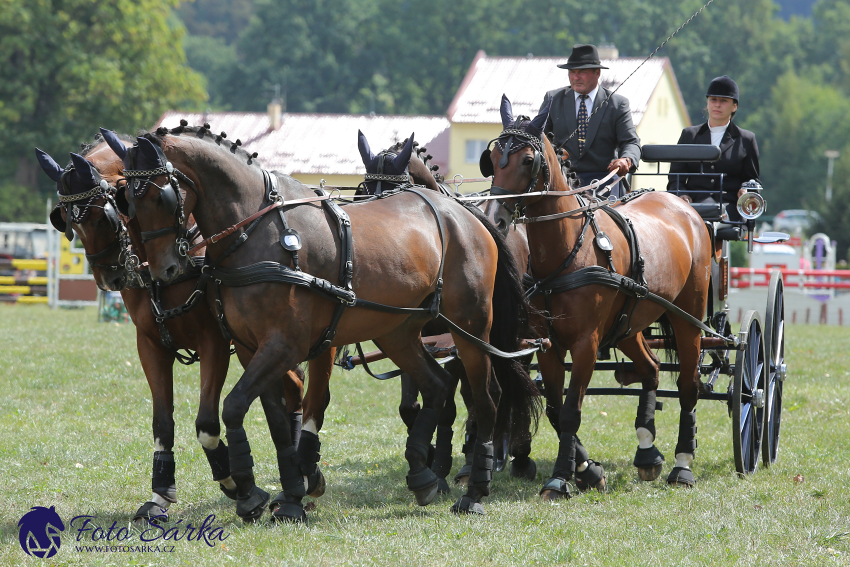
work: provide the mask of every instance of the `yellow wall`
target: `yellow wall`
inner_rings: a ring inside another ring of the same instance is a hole
[[[657,144],[676,144],[683,128],[690,126],[690,121],[674,83],[672,74],[668,64],[661,79],[650,99],[647,110],[636,129],[642,145]],[[666,177],[637,175],[633,177],[633,189],[653,187],[657,190],[665,190],[667,181]],[[658,171],[665,173],[669,170],[669,164],[652,164],[641,162],[638,169],[638,173],[654,173]]]
[[[477,157],[474,163],[465,163],[466,145],[466,140],[484,140],[488,141],[497,137],[502,130],[501,124],[452,123],[450,131],[449,152],[449,170],[443,174],[449,182],[455,174],[460,174],[465,178],[481,178]],[[488,185],[477,183],[460,189],[465,193],[479,191],[485,189]]]

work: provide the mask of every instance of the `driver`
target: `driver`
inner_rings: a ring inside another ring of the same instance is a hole
[[[742,221],[734,203],[745,191],[741,185],[747,180],[759,181],[759,152],[754,133],[740,128],[731,121],[738,108],[739,92],[737,84],[730,77],[723,75],[712,80],[706,92],[708,121],[703,124],[687,127],[682,132],[677,144],[711,144],[720,147],[721,156],[718,161],[704,165],[704,173],[725,173],[722,185],[722,202],[734,204],[726,209],[731,221]],[[672,191],[679,189],[702,190],[706,193],[690,193],[681,197],[687,201],[699,202],[717,198],[719,176],[680,176],[670,175],[667,190]],[[670,173],[700,173],[699,162],[671,163]]]

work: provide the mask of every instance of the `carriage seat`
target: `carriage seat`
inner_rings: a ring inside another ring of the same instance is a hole
[[[678,144],[674,145],[643,145],[642,150],[641,160],[650,163],[695,163],[705,163],[718,161],[721,154],[720,149],[716,146],[708,144]],[[723,212],[721,203],[711,199],[701,202],[692,202],[692,206],[705,221],[714,222],[720,221]],[[715,175],[710,172],[705,175]],[[686,190],[681,193],[687,194]]]

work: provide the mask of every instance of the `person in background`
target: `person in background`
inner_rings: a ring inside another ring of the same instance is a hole
[[[547,92],[540,109],[541,113],[551,103],[549,118],[544,128],[545,133],[552,135],[555,148],[564,148],[569,155],[572,167],[577,174],[581,185],[586,185],[595,179],[601,179],[614,170],[622,177],[636,170],[641,155],[640,140],[636,133],[627,98],[599,85],[602,67],[596,46],[591,45],[575,45],[567,63],[557,66],[569,71],[569,86]],[[619,182],[612,190],[611,195],[619,196],[621,190]]]
[[[711,144],[720,148],[721,154],[719,161],[705,164],[703,171],[707,173],[723,173],[722,192],[722,203],[733,203],[726,210],[730,220],[738,221],[742,220],[734,204],[743,193],[742,184],[750,180],[759,181],[759,153],[755,135],[750,131],[739,128],[732,120],[738,108],[739,92],[737,84],[729,77],[725,75],[712,79],[706,93],[708,122],[686,128],[682,132],[677,144]],[[696,202],[718,198],[719,176],[704,176],[670,175],[667,189],[672,192],[678,189],[701,190],[706,192],[689,193],[681,196],[686,200]],[[671,163],[670,174],[700,173],[700,164],[695,162],[683,163]]]

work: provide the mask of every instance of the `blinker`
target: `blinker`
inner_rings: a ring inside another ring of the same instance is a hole
[[[485,177],[489,177],[494,175],[494,171],[492,163],[491,154],[491,150],[488,148],[483,151],[483,152],[480,158],[479,163],[479,167],[481,174]]]
[[[280,242],[281,246],[287,251],[292,252],[300,250],[302,246],[300,236],[294,229],[288,228],[281,233]]]
[[[162,186],[160,193],[161,198],[166,209],[173,214],[176,212],[178,204],[178,200],[175,189],[170,183],[167,183]]]

